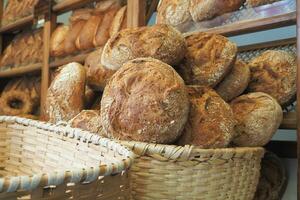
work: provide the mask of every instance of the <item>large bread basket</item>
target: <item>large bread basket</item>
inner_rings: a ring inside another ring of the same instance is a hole
[[[213,149],[205,150],[190,146],[181,147],[179,146],[159,145],[134,142],[123,142],[121,143],[131,148],[138,155],[130,171],[131,177],[132,195],[134,200],[228,200],[252,200],[254,196],[258,182],[260,173],[260,163],[264,153],[264,148],[241,148]]]
[[[44,123],[21,118],[0,116],[0,200],[44,200],[42,199],[53,200],[80,199],[81,200],[125,200],[130,199],[130,190],[127,170],[131,165],[134,154],[121,145],[113,141],[99,137],[77,129],[65,128]]]

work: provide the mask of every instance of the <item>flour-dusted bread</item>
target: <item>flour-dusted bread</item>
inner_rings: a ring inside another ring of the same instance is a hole
[[[158,6],[157,11],[157,23],[160,24],[168,24],[173,26],[177,28],[178,30],[183,31],[188,25],[192,23],[192,18],[190,12],[190,0],[161,0]]]
[[[70,126],[74,128],[77,128],[101,135],[101,136],[105,136],[104,132],[103,132],[100,114],[99,111],[93,110],[82,110],[81,112],[72,119],[69,122]]]
[[[102,56],[101,63],[105,66],[110,69],[117,70],[126,62],[133,59],[143,57],[151,57],[162,61],[166,63],[171,65],[175,65],[179,63],[182,59],[186,50],[186,46],[185,41],[181,33],[172,27],[168,25],[155,25],[151,27],[147,27],[131,28],[125,29],[116,34],[106,43]]]
[[[217,93],[226,101],[230,101],[234,98],[242,94],[248,86],[250,79],[250,70],[248,65],[242,61],[241,60],[237,60],[233,67],[231,71],[224,79],[216,88]]]
[[[182,135],[178,141],[178,145],[195,145],[201,148],[222,148],[227,147],[232,140],[235,134],[234,128],[235,122],[232,109],[215,91],[206,87],[198,86],[187,86],[188,91],[191,105],[188,121],[186,125]]]
[[[56,76],[52,82],[48,90],[45,106],[47,117],[51,123],[55,123],[61,121],[68,121],[77,115],[84,108],[85,86],[85,79],[86,75],[84,67],[78,63],[69,63],[61,68],[59,73]]]
[[[281,123],[283,117],[283,113],[281,107],[275,99],[269,95],[261,92],[251,93],[239,97],[235,99],[231,102],[231,106],[233,110],[236,121],[237,119],[237,124],[235,128],[237,135],[233,141],[236,145],[241,146],[247,147],[258,146],[263,146],[269,142],[279,127]]]
[[[115,72],[115,70],[111,70],[105,67],[101,64],[101,57],[103,49],[104,48],[99,48],[88,55],[85,61],[85,65],[87,74],[87,82],[89,86],[95,90],[102,91],[104,90],[104,88],[111,77]]]
[[[250,7],[255,7],[267,4],[270,4],[281,0],[246,0],[246,5]]]
[[[67,36],[69,30],[69,26],[63,25],[61,25],[56,28],[51,37],[50,44],[50,54],[53,56],[60,56],[64,55],[65,51],[64,50],[64,41]]]
[[[154,143],[170,144],[175,141],[181,134],[188,117],[189,107],[189,103],[186,89],[183,81],[172,67],[158,60],[151,58],[135,59],[124,64],[113,76],[106,87],[104,91],[101,103],[101,115],[103,128],[109,137],[124,140],[131,140]]]
[[[253,59],[249,64],[250,69],[251,73],[251,80],[248,89],[249,92],[264,92],[270,95],[276,99],[280,105],[285,106],[291,103],[295,100],[296,92],[296,85],[297,67],[295,57],[284,51],[278,51],[270,50],[263,53],[259,56]]]
[[[184,58],[182,64],[178,67],[178,71],[188,85],[200,85],[205,86],[214,87],[223,80],[223,79],[230,71],[234,65],[237,53],[237,46],[226,38],[220,35],[206,33],[202,32],[186,37],[187,45],[187,51]]]

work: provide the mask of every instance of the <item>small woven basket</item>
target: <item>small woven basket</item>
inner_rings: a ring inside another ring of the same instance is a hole
[[[130,199],[130,192],[128,172],[127,170],[131,165],[134,154],[121,145],[115,142],[77,129],[65,128],[44,123],[21,118],[1,116],[0,119],[0,200],[45,200],[62,200],[69,199],[92,200],[125,200]]]
[[[123,142],[121,143],[131,148],[135,153],[139,155],[135,160],[130,173],[133,200],[204,200],[253,200],[260,174],[260,163],[264,153],[264,148],[239,148],[217,149],[211,149],[207,150],[189,146],[182,147],[178,146],[162,145],[149,144],[136,142]]]

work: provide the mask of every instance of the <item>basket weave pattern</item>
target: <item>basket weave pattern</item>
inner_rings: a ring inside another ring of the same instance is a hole
[[[31,120],[13,117],[0,117],[0,199],[6,200],[15,199],[28,200],[33,199],[62,200],[66,199],[95,200],[111,200],[118,199],[125,200],[130,199],[130,190],[127,170],[131,164],[134,154],[119,144],[109,140],[101,138],[78,129],[65,128]]]

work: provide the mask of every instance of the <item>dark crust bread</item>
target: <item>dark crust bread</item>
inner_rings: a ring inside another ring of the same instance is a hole
[[[104,48],[102,56],[101,63],[108,68],[115,70],[119,68],[126,62],[133,59],[143,57],[151,57],[162,61],[166,63],[171,65],[175,65],[179,63],[182,59],[186,50],[186,46],[185,41],[181,33],[172,27],[168,25],[155,25],[151,27],[130,28],[122,30],[109,39]]]
[[[235,63],[237,52],[237,46],[226,38],[220,35],[204,33],[197,33],[186,38],[187,44],[187,51],[184,59],[182,63],[178,69],[179,73],[183,78],[187,84],[192,85],[199,85],[211,87],[215,87],[230,71]]]
[[[288,53],[283,51],[278,51],[270,50],[263,53],[259,56],[253,59],[249,64],[251,72],[251,80],[249,84],[248,91],[251,92],[263,92],[268,94],[274,97],[278,101],[281,106],[287,106],[295,100],[296,92],[296,82],[297,66],[294,57]]]
[[[196,86],[187,86],[191,105],[189,117],[188,121],[181,137],[178,142],[179,145],[195,145],[201,148],[223,148],[228,146],[232,140],[235,134],[234,130],[235,122],[232,109],[215,91],[211,89],[206,87]]]
[[[250,70],[247,64],[240,60],[237,60],[231,71],[224,79],[216,88],[216,92],[227,102],[242,94],[246,89],[247,88],[250,81]]]
[[[233,141],[235,145],[246,147],[252,147],[263,146],[268,143],[276,132],[280,125],[283,117],[283,113],[281,107],[274,98],[267,94],[260,92],[255,93],[250,93],[239,97],[233,100],[231,104],[237,124],[235,128],[237,135]]]
[[[109,137],[124,140],[132,140],[153,143],[169,144],[175,141],[181,134],[188,117],[189,107],[189,102],[184,82],[172,67],[158,60],[150,58],[140,58],[128,62],[120,69],[115,73],[109,82],[104,91],[101,103],[101,114],[103,127]]]

